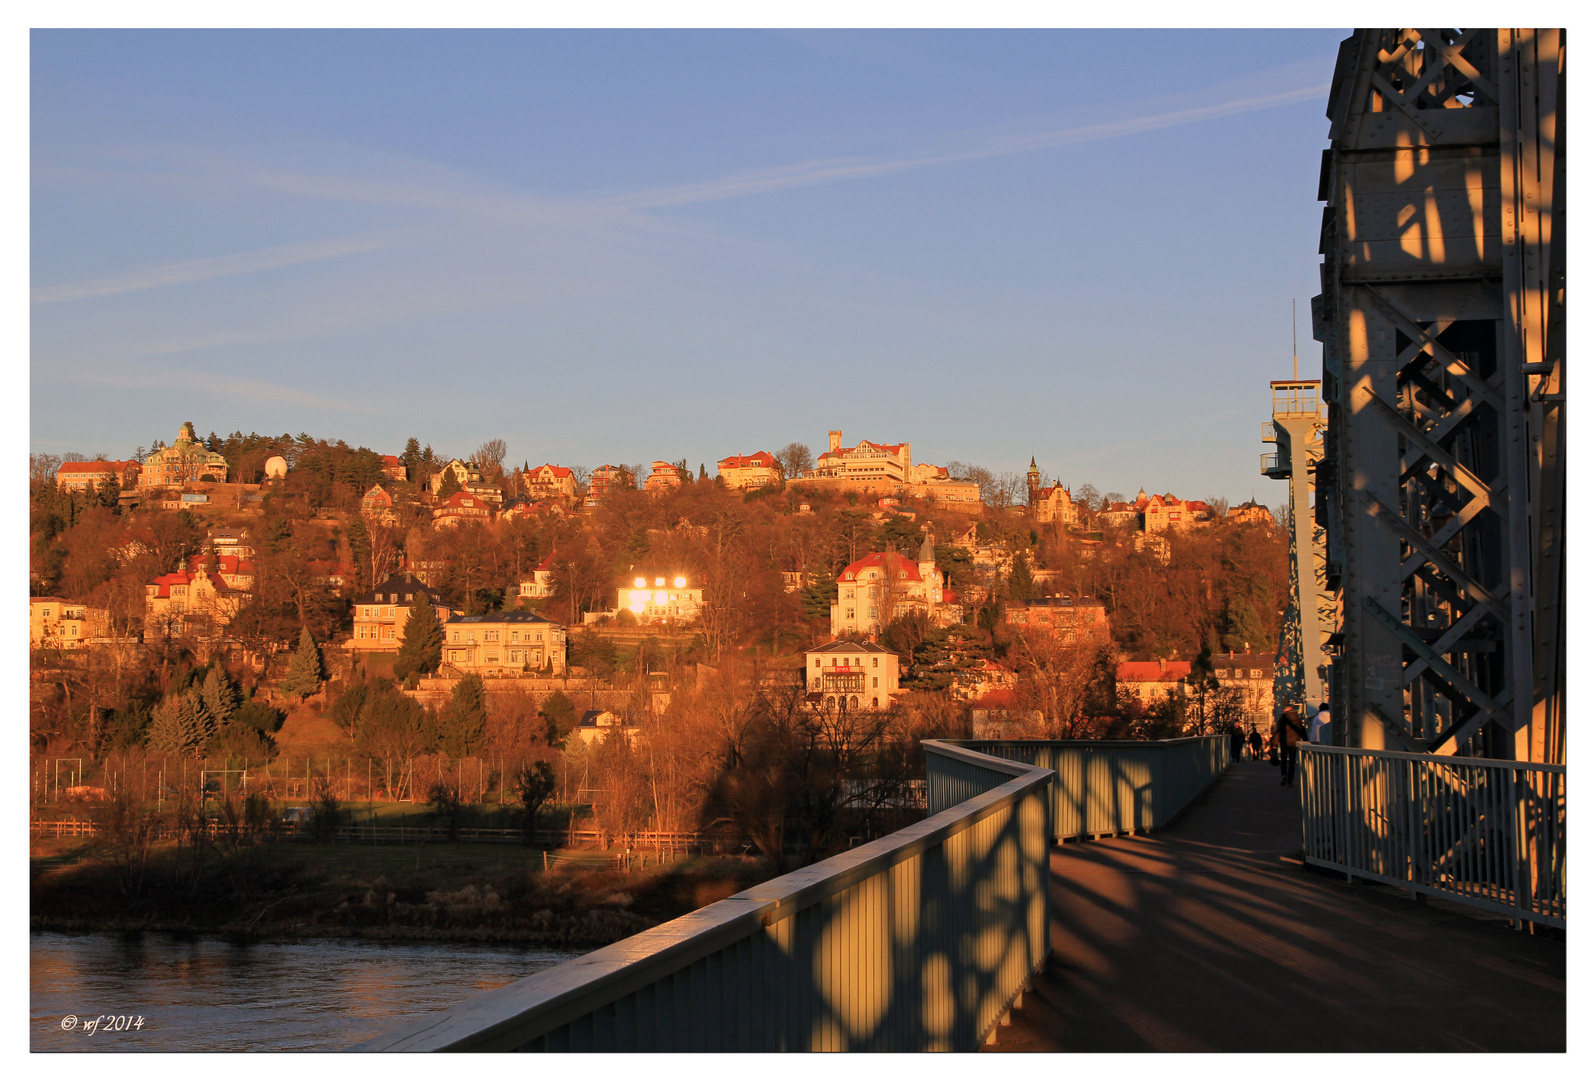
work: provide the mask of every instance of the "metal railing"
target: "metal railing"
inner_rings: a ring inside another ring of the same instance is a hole
[[[1260,457],[1260,474],[1271,476],[1281,472],[1289,472],[1290,464],[1288,457],[1279,453],[1262,453]]]
[[[1566,927],[1566,766],[1302,745],[1301,794],[1304,852],[1307,863],[1463,903],[1515,919]]]
[[[1049,837],[1055,840],[1077,839],[1136,832],[1163,827],[1221,775],[1230,762],[1228,737],[1217,735],[1157,741],[1109,740],[961,740],[949,744],[982,754],[1053,770],[1057,778],[1048,794]],[[967,767],[927,753],[928,808],[933,813],[957,800],[967,788],[958,771]]]
[[[610,1051],[971,1050],[980,1045],[1013,1006],[1049,953],[1046,791],[1053,772],[927,740],[926,757],[948,762],[968,797],[901,831],[779,878],[355,1047],[359,1050],[606,1050]]]

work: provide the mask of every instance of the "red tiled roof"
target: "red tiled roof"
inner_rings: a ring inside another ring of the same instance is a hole
[[[1189,676],[1192,663],[1181,661],[1168,661],[1163,667],[1156,661],[1144,662],[1128,661],[1119,664],[1116,670],[1116,678],[1121,681],[1146,682],[1176,681]]]
[[[568,477],[573,475],[572,471],[569,467],[556,466],[549,464],[545,464],[541,466],[533,468],[528,475],[535,475],[548,471],[558,478]]]
[[[772,455],[764,451],[760,451],[752,455],[734,455],[717,462],[720,469],[732,468],[763,467],[772,468],[776,465]]]
[[[487,510],[486,504],[474,496],[464,491],[459,491],[446,498],[439,511],[469,509],[478,509]]]
[[[397,466],[401,464],[400,459],[394,455],[382,455],[381,458],[384,466]]]
[[[64,463],[57,469],[57,475],[74,473],[115,472],[123,471],[130,467],[136,467],[140,463],[132,461],[99,461],[79,461]]]
[[[922,581],[917,563],[898,553],[882,553],[876,552],[847,566],[838,577],[837,581],[858,580],[863,571],[873,568],[888,569],[895,570],[902,575],[895,580],[914,582]]]

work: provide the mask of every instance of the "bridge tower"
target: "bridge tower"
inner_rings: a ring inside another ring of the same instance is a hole
[[[1277,444],[1276,453],[1262,455],[1260,472],[1267,477],[1288,480],[1289,596],[1275,668],[1274,700],[1277,709],[1289,704],[1315,709],[1326,697],[1326,650],[1334,630],[1336,599],[1328,590],[1324,529],[1315,516],[1315,474],[1323,453],[1323,435],[1327,417],[1319,399],[1320,380],[1273,380],[1272,419],[1263,424],[1262,441]]]
[[[1322,345],[1327,427],[1318,475],[1319,511],[1327,532],[1327,586],[1341,600],[1329,694],[1341,741],[1348,745],[1558,762],[1565,761],[1565,175],[1565,32],[1559,29],[1361,29],[1341,44],[1328,105],[1330,132],[1320,175],[1322,291],[1312,304],[1314,336]]]

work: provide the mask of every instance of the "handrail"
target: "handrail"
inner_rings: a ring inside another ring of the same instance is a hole
[[[926,752],[986,773],[990,782],[974,796],[888,836],[771,881],[358,1046],[354,1050],[687,1050],[708,1051],[973,1049],[995,1028],[1049,953],[1045,796],[1054,772],[928,740]]]
[[[1058,775],[1049,795],[1049,837],[1056,841],[1140,832],[1166,826],[1222,774],[1229,764],[1230,737],[1213,734],[1154,741],[1132,740],[959,740],[936,744],[982,757],[988,755],[1051,769]],[[946,750],[937,755],[927,754],[927,806],[932,812],[948,804],[957,785],[944,764]]]
[[[1556,927],[1566,926],[1566,765],[1369,750],[1304,744],[1301,789],[1304,856],[1307,863],[1408,889],[1411,893],[1437,896],[1511,918]]]

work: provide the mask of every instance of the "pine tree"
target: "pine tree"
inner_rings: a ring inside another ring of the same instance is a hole
[[[444,632],[430,598],[424,591],[417,589],[412,605],[408,610],[402,642],[394,664],[394,678],[401,682],[414,672],[434,672],[441,661]]]
[[[466,675],[455,684],[448,707],[443,717],[443,750],[454,757],[465,757],[479,749],[484,742],[487,717],[485,687],[480,677],[474,673]]]
[[[323,674],[323,669],[320,651],[307,628],[303,628],[298,645],[292,657],[287,674],[279,685],[281,690],[302,700],[319,689]]]
[[[164,754],[179,754],[185,751],[185,726],[183,722],[181,698],[169,697],[160,702],[152,712],[152,718],[147,737],[147,745],[152,752]]]
[[[221,731],[227,729],[234,721],[238,703],[238,692],[224,669],[218,662],[210,671],[205,679],[200,692],[200,699],[216,730]]]
[[[204,705],[198,687],[189,687],[169,695],[154,709],[150,730],[147,738],[150,749],[156,752],[172,754],[186,753],[201,747],[214,732],[214,725]]]
[[[355,515],[349,527],[348,538],[352,563],[355,567],[359,584],[362,588],[374,585],[369,574],[371,547],[371,537],[362,515]]]
[[[1026,600],[1035,598],[1036,590],[1032,573],[1025,552],[1020,552],[1014,558],[1008,584],[1010,598],[1014,600]]]

